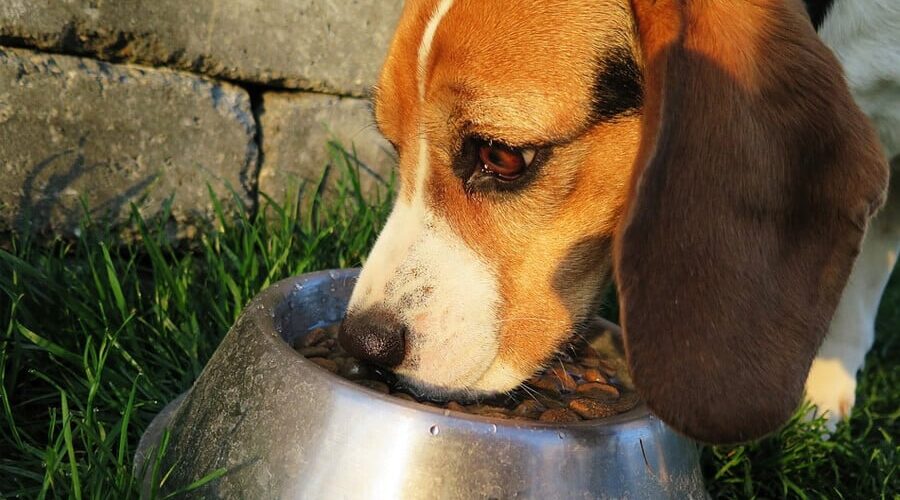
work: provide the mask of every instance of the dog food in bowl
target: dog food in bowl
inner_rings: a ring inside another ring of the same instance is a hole
[[[421,397],[412,388],[406,387],[390,372],[359,361],[347,354],[337,341],[338,325],[313,330],[295,343],[296,351],[321,367],[355,383],[373,390],[399,398],[453,411],[494,418],[566,423],[604,418],[626,412],[637,405],[638,398],[631,388],[621,354],[620,340],[617,333],[607,327],[607,323],[595,322],[591,331],[554,358],[546,370],[526,382],[518,389],[507,394],[473,402],[437,401]]]

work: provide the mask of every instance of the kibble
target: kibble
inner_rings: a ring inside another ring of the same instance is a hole
[[[467,412],[466,407],[455,401],[451,401],[446,404],[446,408],[449,410],[461,412]]]
[[[571,423],[583,420],[574,412],[565,408],[555,408],[553,409],[547,410],[540,415],[539,420],[544,422],[559,423]]]
[[[564,392],[571,392],[576,390],[578,386],[571,374],[561,367],[556,367],[551,370],[552,375],[559,381],[560,389]]]
[[[389,386],[383,382],[372,380],[357,380],[356,383],[363,386],[384,394],[389,394],[390,390]]]
[[[448,401],[444,402],[423,400],[397,382],[391,374],[348,356],[336,340],[338,326],[314,329],[294,344],[296,351],[321,367],[346,379],[380,393],[442,409],[490,418],[538,421],[561,424],[605,418],[628,411],[638,404],[638,397],[617,374],[621,365],[621,353],[600,352],[587,345],[573,346],[573,355],[566,353],[558,355],[548,369],[525,382],[521,388],[506,395],[475,402]]]
[[[605,383],[591,382],[582,385],[577,388],[577,393],[586,397],[597,399],[609,400],[610,399],[617,400],[620,396],[620,391],[613,386]]]
[[[567,407],[583,418],[588,419],[596,419],[603,418],[617,414],[614,407],[597,400],[588,398],[578,398],[571,401]]]
[[[584,370],[583,377],[586,382],[590,382],[607,383],[607,379],[598,369],[594,368],[589,368]]]
[[[533,419],[538,419],[545,409],[543,405],[538,400],[526,400],[516,406],[512,413],[515,416]]]
[[[329,336],[329,331],[323,328],[317,328],[308,332],[301,340],[299,347],[307,347],[314,346],[320,343],[324,340]]]
[[[350,380],[357,380],[370,378],[373,374],[369,367],[355,359],[347,357],[339,372],[341,376]]]
[[[317,346],[311,346],[313,347],[308,347],[297,349],[297,352],[301,355],[308,358],[317,358],[326,357],[331,354],[331,350],[325,347]]]
[[[325,358],[317,357],[309,358],[312,362],[333,373],[336,373],[338,370],[338,365],[334,360]]]

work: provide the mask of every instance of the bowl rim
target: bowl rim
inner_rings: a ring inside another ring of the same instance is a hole
[[[295,351],[288,345],[301,365],[314,368],[320,378],[331,384],[335,384],[343,389],[360,393],[384,403],[399,406],[406,409],[444,417],[450,417],[471,422],[519,429],[524,428],[547,429],[572,429],[609,428],[632,423],[654,417],[642,399],[634,408],[622,413],[603,418],[567,423],[558,423],[527,419],[504,419],[456,411],[427,405],[423,403],[406,400],[389,394],[385,394],[358,384],[333,373],[311,361]]]
[[[514,429],[549,430],[587,430],[608,429],[631,425],[654,418],[643,400],[630,410],[619,414],[597,419],[566,423],[545,422],[531,419],[504,419],[460,412],[403,399],[362,386],[318,365],[296,351],[279,331],[276,317],[269,315],[260,315],[264,323],[260,325],[264,331],[274,332],[276,342],[291,352],[291,359],[304,368],[310,368],[326,386],[337,387],[348,392],[361,394],[384,404],[423,414],[457,419],[471,423],[499,428]],[[304,283],[304,290],[309,281],[319,277],[327,277],[333,280],[352,272],[358,273],[360,268],[344,268],[342,269],[330,269],[293,276],[274,284],[268,289],[274,300],[272,305],[276,306],[291,298],[295,284]],[[337,324],[339,321],[317,323],[316,328],[323,328]],[[279,293],[280,290],[288,290],[288,293]],[[267,295],[265,291],[260,295]]]

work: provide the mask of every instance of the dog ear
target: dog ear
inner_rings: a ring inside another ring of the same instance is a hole
[[[642,137],[626,209],[615,241],[614,258],[629,363],[635,385],[653,412],[677,430],[701,441],[724,443],[754,439],[777,429],[791,416],[799,403],[811,361],[826,331],[858,251],[870,217],[884,202],[888,169],[872,127],[851,98],[838,62],[816,35],[798,0],[632,0],[644,67],[645,98]]]

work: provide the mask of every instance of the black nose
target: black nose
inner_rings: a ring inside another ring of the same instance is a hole
[[[405,355],[405,345],[406,329],[402,322],[393,314],[381,308],[374,308],[362,312],[349,314],[342,323],[339,335],[339,342],[348,354],[356,358],[390,368],[398,366],[402,362]]]

